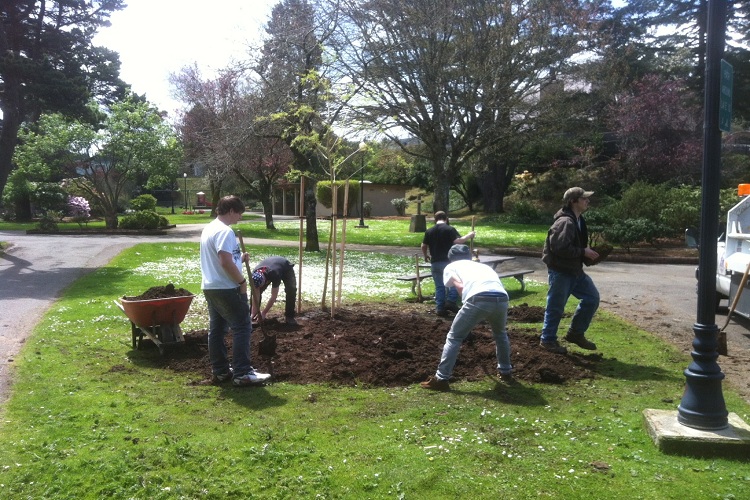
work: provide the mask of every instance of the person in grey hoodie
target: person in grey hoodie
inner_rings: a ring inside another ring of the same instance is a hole
[[[564,205],[554,216],[554,221],[549,230],[543,249],[542,260],[547,265],[549,286],[544,319],[540,342],[541,347],[551,352],[565,354],[568,350],[558,342],[557,333],[567,301],[571,295],[580,300],[564,340],[587,350],[596,350],[596,345],[584,336],[599,305],[600,298],[599,293],[591,278],[583,270],[584,258],[596,259],[599,255],[588,246],[588,233],[585,220],[582,214],[589,209],[589,199],[594,193],[578,187],[572,187],[565,192],[563,198]]]

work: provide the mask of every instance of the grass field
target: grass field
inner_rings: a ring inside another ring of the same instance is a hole
[[[412,385],[392,388],[278,384],[254,389],[191,385],[183,374],[158,368],[150,357],[158,354],[135,350],[130,344],[130,325],[112,300],[169,280],[198,294],[200,281],[195,244],[140,244],[69,287],[37,327],[14,362],[16,381],[0,422],[0,498],[68,499],[327,498],[363,499],[548,498],[604,499],[750,498],[750,471],[747,461],[666,455],[658,451],[642,426],[643,409],[675,409],[681,397],[688,358],[650,334],[601,311],[591,327],[606,361],[607,371],[595,379],[561,385],[524,383],[499,391],[492,380],[454,383],[451,393],[433,393]],[[411,267],[411,258],[353,252],[347,273],[360,281],[344,290],[344,305],[353,301],[401,302],[408,294],[408,284],[394,291],[388,277]],[[198,296],[183,325],[184,329],[207,327],[207,314]],[[531,282],[526,293],[512,300],[543,306],[547,285]],[[729,390],[724,391],[728,408],[746,421],[750,420],[750,406]],[[250,247],[252,255],[285,254],[285,247]],[[322,275],[323,258],[308,260],[310,277]],[[321,282],[312,281],[305,299],[314,302]]]

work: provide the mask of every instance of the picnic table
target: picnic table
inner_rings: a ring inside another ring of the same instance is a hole
[[[512,256],[490,255],[482,255],[478,258],[480,263],[486,264],[496,271],[499,265],[507,261],[515,259],[516,258]],[[426,262],[419,265],[419,267],[424,268],[430,268],[432,264]]]
[[[535,272],[530,269],[511,270],[505,271],[499,270],[498,265],[516,258],[512,256],[492,255],[483,255],[479,257],[479,262],[490,266],[498,275],[500,279],[512,277],[516,279],[521,284],[521,290],[525,292],[525,283],[524,278],[526,274]],[[416,294],[416,283],[432,276],[431,272],[420,272],[419,276],[413,274],[396,278],[402,281],[410,281],[412,285],[412,293]],[[424,262],[419,264],[419,268],[426,269],[432,268],[430,262]]]
[[[498,278],[502,279],[511,277],[515,279],[520,283],[521,291],[525,291],[525,283],[524,278],[526,274],[529,274],[535,271],[531,269],[518,269],[505,271],[497,269],[499,265],[510,260],[516,259],[512,256],[490,255],[483,255],[479,257],[479,262],[489,266],[498,273]]]
[[[480,255],[479,258],[479,262],[487,265],[493,268],[493,270],[497,271],[498,266],[503,263],[514,259],[516,258],[512,256],[490,255]]]

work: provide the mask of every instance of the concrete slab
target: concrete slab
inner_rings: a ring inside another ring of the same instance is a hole
[[[696,429],[680,424],[677,419],[678,411],[648,409],[643,412],[645,425],[649,434],[658,448],[664,453],[689,455],[705,457],[717,457],[750,459],[750,426],[740,419],[738,415],[730,412],[728,416],[728,427],[722,430],[710,431]]]

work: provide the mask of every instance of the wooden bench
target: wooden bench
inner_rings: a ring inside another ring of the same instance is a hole
[[[413,294],[417,294],[416,289],[417,282],[420,282],[427,278],[431,278],[433,273],[429,273],[420,273],[418,277],[416,274],[407,275],[398,277],[395,279],[402,281],[411,281],[411,289]]]
[[[527,269],[525,270],[511,270],[498,273],[498,278],[502,279],[503,278],[507,278],[512,277],[519,281],[521,285],[521,290],[525,292],[525,285],[524,276],[534,272],[534,270]]]

